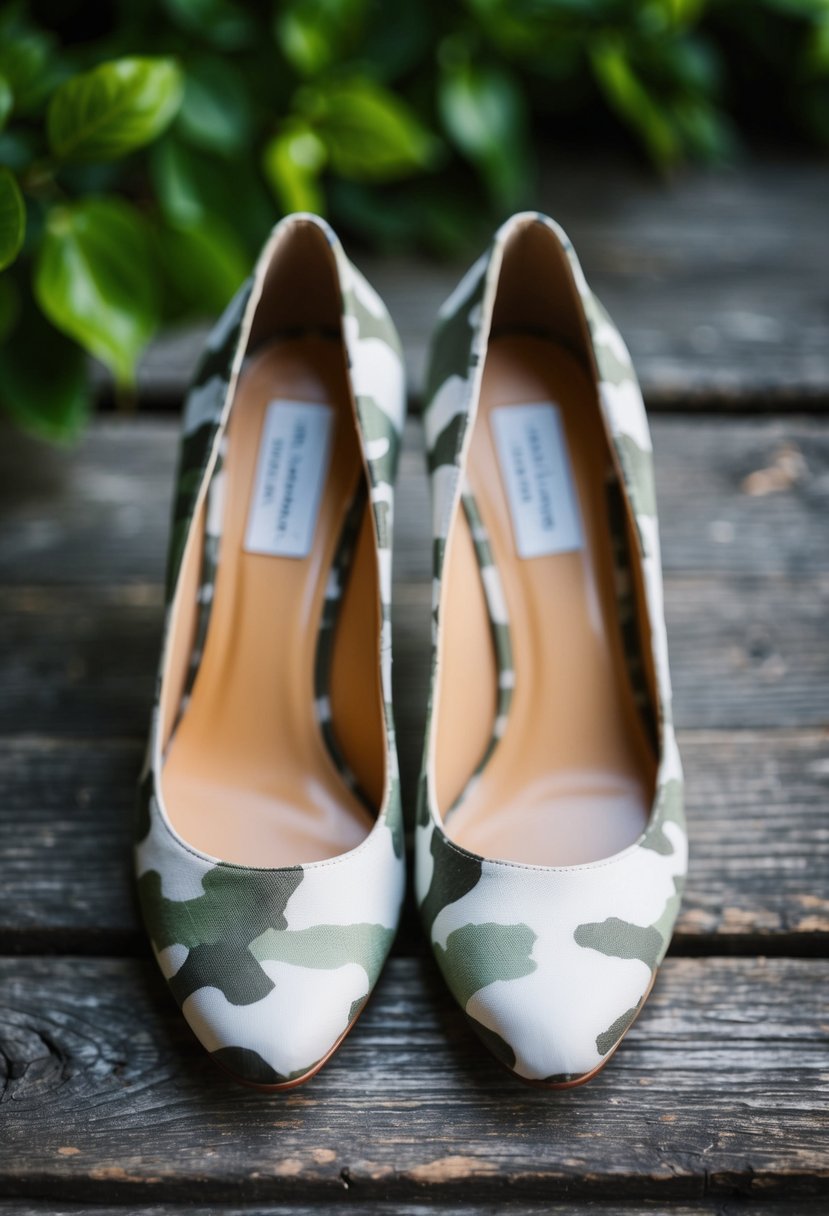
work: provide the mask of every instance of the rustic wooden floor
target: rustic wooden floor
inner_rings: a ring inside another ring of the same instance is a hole
[[[585,1088],[557,1095],[518,1085],[485,1054],[444,992],[410,909],[373,1002],[336,1057],[309,1086],[271,1098],[234,1087],[205,1059],[163,987],[138,926],[129,872],[131,806],[153,683],[161,615],[161,580],[176,437],[173,418],[100,419],[77,450],[57,453],[0,433],[0,1214],[77,1212],[166,1214],[347,1211],[403,1216],[429,1211],[597,1214],[815,1213],[826,1210],[829,1173],[827,1112],[829,952],[829,646],[829,425],[829,265],[813,228],[829,176],[800,170],[710,187],[694,179],[658,207],[653,186],[628,186],[616,226],[582,227],[588,254],[620,269],[615,306],[623,330],[655,342],[645,378],[652,407],[677,716],[687,773],[693,868],[677,934],[650,1002],[609,1068]],[[402,470],[396,556],[395,678],[404,780],[410,806],[417,765],[427,670],[429,546],[419,427],[410,421]],[[717,333],[766,331],[766,339],[721,350],[712,366],[682,343],[690,307],[677,282],[677,316],[671,312],[671,269],[636,265],[628,312],[621,280],[657,211],[660,248],[696,249],[694,292],[708,279]],[[706,214],[693,200],[743,190],[745,224],[733,198],[734,241],[703,242]],[[433,284],[410,288],[403,335],[417,353]],[[650,276],[663,312],[636,312]],[[762,292],[758,287],[747,230],[766,260]],[[809,334],[798,333],[788,308],[798,309]]]

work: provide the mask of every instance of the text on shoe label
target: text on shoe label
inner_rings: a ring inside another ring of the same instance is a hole
[[[560,411],[554,404],[546,402],[494,407],[490,415],[497,454],[507,494],[516,549],[522,559],[580,550],[583,544],[578,504]]]
[[[265,416],[257,459],[257,466],[245,537],[245,550],[250,553],[299,558],[307,556],[311,549],[322,491],[328,469],[333,421],[333,409],[327,405],[276,399],[269,403]]]

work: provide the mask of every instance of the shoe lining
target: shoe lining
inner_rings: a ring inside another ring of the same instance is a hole
[[[555,342],[536,336],[507,334],[491,339],[466,464],[467,485],[448,538],[440,610],[441,638],[435,706],[435,776],[437,799],[450,837],[482,856],[540,865],[569,865],[599,860],[623,849],[641,835],[652,807],[656,772],[652,672],[642,663],[641,594],[630,558],[628,521],[591,379],[575,357]],[[560,410],[577,493],[584,538],[583,550],[532,558],[518,557],[508,501],[493,439],[491,413],[496,407],[554,401]],[[492,611],[493,597],[502,600],[496,621]]]
[[[341,342],[310,334],[271,342],[251,356],[239,380],[227,428],[221,471],[211,486],[203,521],[204,541],[190,559],[199,562],[198,577],[182,571],[184,589],[194,588],[192,629],[181,628],[178,647],[190,645],[185,704],[164,755],[161,784],[167,812],[176,830],[195,847],[230,862],[262,866],[294,865],[335,856],[359,844],[371,829],[385,782],[385,733],[379,666],[380,606],[373,523]],[[303,559],[246,552],[244,538],[265,412],[273,399],[321,402],[335,407],[331,455],[310,552]],[[171,669],[183,665],[173,654]]]

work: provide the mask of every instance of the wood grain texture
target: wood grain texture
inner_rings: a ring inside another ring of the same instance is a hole
[[[829,573],[829,536],[824,524],[829,505],[829,430],[822,421],[805,417],[740,419],[656,417],[652,424],[664,565],[668,572],[750,574],[791,576]],[[67,452],[46,447],[7,431],[0,435],[0,564],[6,584],[68,584],[160,581],[163,574],[178,431],[174,420],[97,421],[77,448]],[[411,419],[407,427],[398,491],[395,562],[398,579],[430,577],[428,493],[419,423]]]
[[[205,1216],[318,1216],[321,1210],[328,1216],[353,1216],[357,1211],[363,1216],[433,1216],[451,1212],[453,1216],[548,1216],[825,1216],[825,1205],[819,1200],[773,1201],[767,1204],[759,1200],[715,1197],[696,1202],[666,1203],[650,1200],[638,1201],[518,1202],[481,1202],[471,1206],[461,1201],[435,1205],[432,1201],[408,1202],[363,1201],[344,1178],[342,1201],[334,1202],[327,1198],[324,1206],[299,1202],[220,1205],[158,1204],[135,1206],[90,1205],[60,1202],[18,1200],[0,1201],[0,1216],[128,1216]]]
[[[775,950],[819,950],[827,938],[827,911],[820,877],[828,848],[819,813],[826,791],[824,726],[829,720],[829,655],[826,605],[829,592],[829,537],[824,523],[829,486],[829,441],[821,424],[806,420],[665,419],[655,426],[667,576],[666,597],[678,720],[689,774],[689,801],[697,863],[679,930],[678,948],[693,949],[715,936],[718,948],[749,949],[756,938]],[[79,449],[33,462],[11,446],[1,450],[0,481],[9,506],[0,525],[0,557],[8,578],[0,593],[0,814],[5,829],[0,846],[6,882],[0,890],[0,924],[6,949],[134,950],[137,942],[127,862],[133,790],[148,718],[162,617],[162,589],[138,576],[158,576],[165,556],[168,494],[177,437],[173,423],[97,424]],[[401,473],[397,529],[394,673],[402,775],[410,807],[419,767],[429,661],[429,511],[418,424],[410,423]],[[801,453],[790,485],[769,494],[746,494],[746,479],[774,465],[780,449]],[[14,831],[22,819],[33,831]]]
[[[653,408],[829,405],[829,313],[826,306],[826,284],[829,279],[829,247],[825,239],[825,219],[829,206],[829,168],[824,164],[772,160],[744,166],[735,172],[688,170],[669,184],[612,158],[572,163],[546,157],[538,202],[569,231],[590,282],[610,311],[631,348],[648,403]],[[349,246],[349,251],[386,301],[403,339],[413,392],[420,392],[427,343],[438,308],[478,251],[452,265],[416,258],[364,256]],[[144,398],[155,402],[180,400],[208,327],[194,326],[165,336],[149,347],[138,380]]]
[[[655,426],[666,583],[666,601],[679,723],[690,728],[744,728],[816,725],[829,721],[826,607],[829,596],[829,532],[824,525],[829,498],[829,437],[821,423],[802,421],[661,420]],[[169,496],[176,440],[173,424],[98,425],[74,454],[50,453],[31,478],[19,471],[31,467],[11,442],[0,457],[0,479],[8,505],[0,525],[0,559],[7,585],[0,593],[0,615],[6,639],[0,695],[0,732],[141,734],[145,727],[161,621],[160,579],[165,555]],[[417,424],[410,423],[401,473],[397,527],[395,624],[401,731],[414,758],[421,722],[428,666],[429,507]],[[766,490],[782,462],[790,480],[777,489]]]
[[[392,959],[362,1020],[327,1068],[309,1086],[274,1098],[230,1085],[195,1043],[150,962],[64,958],[0,961],[4,1081],[0,1187],[8,1194],[123,1201],[309,1199],[341,1196],[344,1179],[361,1198],[496,1198],[643,1197],[687,1199],[710,1193],[826,1193],[829,1168],[825,1099],[827,1035],[822,985],[829,981],[828,964],[790,960],[672,959],[666,964],[647,1007],[609,1068],[589,1086],[562,1094],[522,1086],[486,1055],[446,996],[431,960]]]
[[[664,587],[676,723],[684,729],[746,729],[825,725],[829,720],[829,578],[792,580],[733,578],[727,576],[689,577],[666,575]],[[395,675],[401,711],[398,723],[404,755],[421,730],[429,677],[429,631],[431,588],[425,584],[398,586],[395,604]]]
[[[829,721],[829,650],[826,645],[829,579],[773,580],[668,576],[665,582],[666,611],[671,651],[676,722],[683,728],[732,729],[818,726]],[[141,586],[99,587],[62,590],[37,588],[0,589],[0,620],[8,645],[0,659],[0,734],[21,733],[78,736],[142,736],[147,728],[163,615],[161,588]],[[429,584],[398,584],[394,609],[395,680],[402,754],[416,762],[429,680]]]
[[[212,1067],[172,1005],[138,928],[129,858],[134,786],[141,760],[157,654],[169,496],[177,439],[173,422],[98,423],[71,454],[0,442],[0,954],[0,1118],[0,1213],[100,1212],[182,1213],[196,1203],[204,1212],[359,1210],[369,1216],[425,1216],[425,1211],[547,1213],[551,1216],[642,1216],[646,1213],[812,1216],[825,1209],[829,1178],[826,1017],[829,841],[829,657],[826,603],[829,592],[829,435],[815,419],[663,418],[654,425],[677,715],[687,775],[692,855],[688,889],[672,950],[647,1008],[610,1068],[585,1089],[558,1095],[520,1087],[483,1052],[443,990],[409,905],[388,969],[365,1016],[330,1065],[306,1088],[272,1099],[234,1087]],[[397,516],[395,683],[402,769],[409,808],[419,762],[429,634],[428,504],[416,424],[409,424]]]
[[[721,951],[814,954],[829,947],[829,898],[824,877],[829,870],[829,749],[825,732],[682,732],[679,738],[686,769],[688,821],[692,844],[691,871],[673,945],[674,953]],[[145,952],[133,894],[130,847],[135,785],[143,750],[139,740],[3,739],[0,750],[0,951]],[[400,954],[425,951],[414,909],[409,906],[395,949]],[[413,808],[409,787],[406,811]]]

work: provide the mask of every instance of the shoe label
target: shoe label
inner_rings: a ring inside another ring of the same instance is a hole
[[[311,549],[323,487],[328,469],[333,422],[333,409],[328,405],[277,399],[268,404],[261,435],[254,486],[249,511],[244,546],[246,552],[304,559]]]
[[[522,559],[580,550],[583,543],[579,509],[560,411],[553,403],[544,402],[496,407],[490,413],[496,449],[508,500],[516,549]]]

